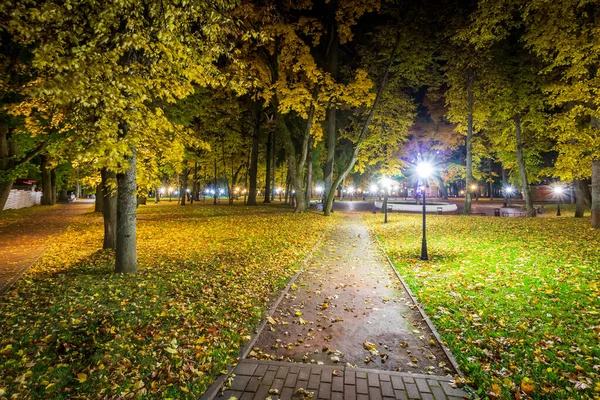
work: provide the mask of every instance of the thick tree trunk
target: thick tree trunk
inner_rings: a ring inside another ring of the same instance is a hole
[[[494,200],[493,185],[493,177],[492,170],[493,164],[492,159],[489,159],[489,196],[490,200]]]
[[[192,185],[192,194],[190,198],[190,205],[192,205],[196,197],[196,194],[198,190],[197,186],[198,180],[198,165],[197,160],[194,164],[193,182]]]
[[[218,180],[217,179],[217,160],[216,155],[215,153],[214,160],[214,190],[213,201],[213,205],[216,205],[217,203],[217,199],[219,195],[219,190],[217,187]]]
[[[591,228],[600,228],[600,159],[596,159],[592,161],[592,179],[591,202]]]
[[[515,125],[516,144],[517,162],[519,167],[519,171],[522,185],[522,189],[526,207],[528,217],[535,217],[536,215],[532,200],[531,193],[529,187],[526,168],[524,159],[523,150],[523,145],[521,131],[521,125],[520,116],[516,115],[514,119]]]
[[[258,167],[259,145],[259,129],[260,131],[259,120],[260,116],[255,109],[255,118],[254,131],[252,137],[251,159],[250,163],[249,176],[249,190],[247,202],[247,205],[251,205],[253,206],[257,205],[257,179]]]
[[[0,122],[0,171],[4,172],[8,172],[10,160],[10,155],[8,139],[8,127]],[[12,188],[13,182],[12,177],[6,176],[0,183],[0,213],[4,209],[9,195]]]
[[[52,195],[52,204],[56,204],[57,200],[57,181],[56,170],[54,167],[50,172],[51,189]]]
[[[68,195],[66,190],[63,190],[59,191],[57,202],[62,203],[68,203],[69,199]]]
[[[266,179],[265,194],[263,203],[270,203],[272,195],[271,178],[271,162],[273,143],[273,136],[274,134],[272,130],[268,135],[267,141],[266,158]]]
[[[185,162],[185,163],[181,179],[182,183],[182,186],[180,192],[181,198],[181,202],[180,204],[185,207],[187,194],[188,177],[187,162]]]
[[[51,178],[51,170],[48,166],[49,161],[48,156],[44,154],[41,158],[41,164],[40,169],[42,181],[42,190],[41,205],[53,205],[53,194]]]
[[[103,202],[102,187],[102,183],[98,184],[95,190],[95,207],[94,212],[102,212],[103,210]]]
[[[309,145],[307,159],[307,163],[306,186],[306,194],[305,201],[307,206],[309,207],[312,196],[312,184],[313,164],[312,160],[313,156],[313,142],[312,138],[309,142]]]
[[[442,178],[440,175],[436,175],[435,178],[438,182],[438,183],[440,190],[440,196],[442,199],[446,199],[448,198],[448,194],[447,187],[446,187]]]
[[[474,75],[474,71],[470,70],[468,71],[467,94],[468,109],[467,122],[466,155],[466,168],[465,191],[464,207],[463,214],[466,215],[470,215],[471,211],[471,182],[473,181],[472,164],[473,160],[472,149],[473,125],[473,97]]]
[[[502,164],[501,174],[502,176],[502,188],[503,202],[503,206],[507,208],[507,192],[506,190],[508,186],[508,183],[506,174],[506,170]]]
[[[585,206],[585,202],[582,187],[584,181],[578,179],[574,179],[573,184],[575,191],[575,197],[576,205],[574,218],[582,218],[584,215]]]
[[[138,195],[137,198],[137,205],[146,205],[147,203],[147,199],[146,195]]]
[[[117,216],[117,191],[114,173],[110,172],[104,167],[101,172],[102,182],[101,184],[102,188],[103,218],[104,224],[104,234],[103,249],[116,249]]]
[[[335,104],[331,104],[327,110],[326,115],[326,135],[327,133],[326,145],[327,153],[326,158],[326,162],[323,169],[324,181],[324,196],[328,195],[329,191],[335,190],[332,186],[334,169],[337,131],[336,126],[336,115],[337,113]],[[329,9],[329,23],[328,25],[330,34],[328,48],[328,62],[325,69],[336,81],[339,70],[338,54],[339,56],[339,37],[336,28],[337,24],[336,19],[337,6],[336,1],[331,1]]]
[[[116,253],[115,272],[120,273],[133,273],[137,272],[136,235],[136,193],[137,189],[136,184],[136,150],[133,146],[131,156],[127,158],[128,166],[125,172],[117,175],[117,185],[118,189],[117,198],[117,244]]]

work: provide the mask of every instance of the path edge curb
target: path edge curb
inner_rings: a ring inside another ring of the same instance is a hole
[[[449,360],[455,370],[460,377],[464,379],[465,375],[460,368],[455,358],[448,347],[443,344],[443,341],[437,330],[423,309],[408,285],[400,274],[387,254],[379,238],[376,234],[370,223],[369,224],[370,232],[378,244],[379,248],[397,277],[413,302],[427,325],[432,332],[436,340]]]
[[[313,257],[314,252],[323,244],[322,239],[334,228],[333,224],[325,229],[302,262],[301,262],[297,272],[291,278],[285,288],[281,291],[279,296],[262,319],[251,339],[241,348],[239,355],[239,361],[246,359],[248,355],[264,329],[267,323],[267,318],[272,316],[281,302],[292,286],[305,269],[306,266]],[[200,397],[200,400],[212,400],[216,398],[220,390],[233,373],[236,366],[229,365],[227,374],[219,376]]]

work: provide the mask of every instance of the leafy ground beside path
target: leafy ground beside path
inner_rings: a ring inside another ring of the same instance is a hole
[[[0,398],[18,395],[23,398],[156,397],[198,397],[222,370],[235,359],[241,345],[246,341],[274,293],[283,286],[329,224],[335,221],[313,213],[295,215],[280,206],[250,208],[238,205],[180,207],[174,203],[139,207],[138,212],[138,245],[139,273],[134,275],[116,275],[112,273],[113,253],[100,250],[102,242],[102,221],[100,215],[90,213],[80,216],[64,234],[58,235],[48,251],[6,295],[0,298]]]
[[[381,215],[365,216],[380,238],[388,254],[413,290],[456,357],[467,377],[484,397],[505,399],[525,397],[551,399],[600,399],[600,232],[589,228],[589,219],[559,218],[493,218],[450,216],[430,216],[427,225],[430,262],[419,261],[421,238],[421,216],[392,214],[388,224],[383,224]]]

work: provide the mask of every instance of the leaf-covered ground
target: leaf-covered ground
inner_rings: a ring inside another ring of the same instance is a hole
[[[428,248],[431,261],[425,262],[419,260],[421,240],[421,216],[392,214],[386,226],[381,215],[370,215],[366,217],[381,239],[386,250],[400,272],[414,291],[441,334],[452,350],[465,374],[483,397],[507,399],[528,397],[543,399],[600,399],[600,231],[589,229],[589,219],[577,219],[566,217],[541,219],[446,216],[428,216]]]
[[[182,207],[162,203],[138,208],[138,247],[139,273],[134,275],[116,275],[112,273],[113,256],[110,251],[102,251],[102,221],[99,215],[90,213],[82,216],[64,234],[58,235],[48,251],[6,295],[0,298],[0,398],[18,394],[21,398],[160,397],[198,397],[219,373],[234,361],[241,346],[249,337],[276,290],[283,286],[329,223],[335,221],[314,213],[295,215],[280,206],[250,208],[236,205]]]

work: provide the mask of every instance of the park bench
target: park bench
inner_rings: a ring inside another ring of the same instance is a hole
[[[473,213],[473,212],[468,215],[473,216],[485,216],[488,214],[481,212],[477,212]]]
[[[502,216],[507,217],[511,216],[520,217],[524,217],[528,214],[525,212],[506,212],[506,211],[502,213]]]

